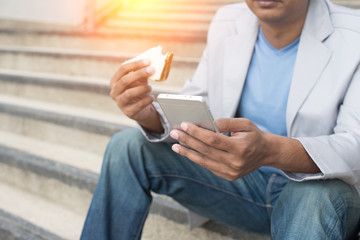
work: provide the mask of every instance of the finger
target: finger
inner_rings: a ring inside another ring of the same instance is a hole
[[[146,67],[148,68],[143,68],[136,71],[131,72],[124,76],[118,81],[114,84],[112,86],[117,88],[119,86],[123,87],[125,89],[131,87],[132,85],[136,85],[135,86],[140,83],[145,83],[150,76],[154,73],[155,69],[152,67]]]
[[[170,131],[170,136],[176,140],[190,147],[205,156],[210,156],[216,159],[216,150],[219,151],[218,149],[206,144],[200,140],[180,130],[175,130]]]
[[[138,86],[140,84],[147,84],[146,80],[147,82],[148,77],[152,75],[154,73],[154,69],[151,67],[149,67],[145,69],[141,69],[135,72],[130,73],[117,82],[111,87],[110,96],[113,98],[115,98],[126,90],[130,88]]]
[[[199,140],[207,145],[212,147],[223,151],[230,152],[233,148],[233,142],[226,136],[220,133],[218,133],[205,129],[202,128],[190,123],[181,123],[180,128],[185,132],[195,138]],[[191,141],[191,139],[183,139],[187,141]]]
[[[141,60],[124,64],[122,64],[111,79],[110,82],[110,86],[112,86],[120,79],[124,76],[131,72],[133,72],[146,67],[150,65],[150,60],[146,59],[142,60]]]
[[[231,170],[228,167],[221,162],[217,162],[197,152],[186,147],[182,146],[179,144],[175,144],[172,146],[172,150],[177,153],[187,158],[197,164],[209,170],[218,176],[219,176],[228,180],[229,176],[227,173]]]
[[[207,144],[192,136],[180,130],[175,130],[170,131],[170,136],[175,139],[184,144],[204,156],[216,162],[217,162],[229,167],[226,169],[231,169],[234,164],[233,165],[232,159],[233,161],[233,156],[231,152],[225,151],[212,146]]]
[[[244,118],[223,118],[221,119],[216,120],[216,124],[218,127],[220,132],[224,133],[229,132],[247,132],[252,131],[255,125],[248,119]]]
[[[141,96],[130,99],[121,96],[117,99],[117,103],[120,108],[123,112],[127,112],[131,113],[140,111],[143,108],[150,104],[154,101],[154,97],[151,95],[148,94]],[[142,103],[146,97],[147,100],[142,105]],[[138,110],[134,108],[136,108],[141,108]]]
[[[118,102],[118,103],[124,103],[120,105],[125,105],[129,102],[131,102],[135,99],[143,97],[150,94],[152,90],[152,87],[148,85],[142,84],[144,85],[139,85],[135,87],[130,88],[125,90],[121,94],[119,91],[121,90],[114,90],[111,94],[112,98]]]
[[[130,102],[126,105],[121,106],[121,109],[125,115],[132,119],[136,119],[136,115],[142,110],[153,102],[153,100],[154,100],[152,96],[145,96],[147,97],[140,98],[135,101],[131,102]]]

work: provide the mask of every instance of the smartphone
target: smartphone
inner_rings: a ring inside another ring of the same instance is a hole
[[[208,107],[204,98],[200,96],[179,95],[173,94],[158,94],[157,101],[159,104],[169,122],[174,129],[180,129],[180,124],[183,122],[187,122],[192,123],[201,127],[215,132],[219,132],[212,115]]]

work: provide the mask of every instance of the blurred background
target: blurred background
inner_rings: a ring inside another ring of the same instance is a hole
[[[175,53],[172,70],[166,83],[154,84],[154,94],[161,92],[178,93],[186,79],[192,76],[206,43],[207,28],[216,10],[226,4],[234,3],[240,0],[42,0],[0,0],[0,239],[78,239],[99,173],[103,154],[111,135],[128,127],[134,127],[135,123],[124,117],[109,96],[109,80],[122,62],[158,44]],[[239,232],[212,222],[207,222],[203,227],[190,231],[188,226],[194,228],[206,220],[191,213],[170,199],[154,195],[154,200],[142,239],[268,239],[262,236]],[[360,8],[360,0],[333,0],[333,2],[354,8]]]

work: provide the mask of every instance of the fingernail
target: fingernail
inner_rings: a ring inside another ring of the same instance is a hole
[[[179,148],[177,144],[175,144],[172,146],[172,150],[177,153],[179,153]]]
[[[152,74],[154,72],[154,68],[152,67],[148,67],[147,66],[146,71],[148,74]]]
[[[143,59],[143,64],[145,65],[149,65],[150,64],[150,60],[148,59]]]
[[[172,131],[171,130],[170,135],[173,139],[178,140],[179,136],[177,132],[176,131]]]
[[[182,127],[180,128],[185,131],[189,128],[188,127],[187,123],[183,123],[185,122],[181,123],[180,127]]]

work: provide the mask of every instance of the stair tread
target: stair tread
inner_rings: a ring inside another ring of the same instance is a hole
[[[52,55],[50,54],[57,55],[64,55],[82,57],[105,58],[117,60],[128,59],[134,57],[138,54],[148,49],[139,49],[138,52],[131,53],[127,52],[120,51],[122,52],[107,51],[95,50],[75,49],[67,48],[51,47],[29,46],[7,45],[0,45],[0,52],[20,53],[47,54]],[[195,64],[199,62],[200,58],[190,57],[175,56],[173,62],[180,62],[184,63]]]
[[[101,166],[102,162],[102,155],[97,154],[67,146],[56,144],[25,136],[4,131],[0,131],[0,145],[10,148],[16,149],[20,151],[55,161],[64,164],[81,169],[84,169],[96,173],[100,173]]]
[[[98,29],[96,34],[86,34],[85,32],[75,31],[70,33],[65,31],[44,31],[19,29],[19,27],[15,27],[7,30],[0,27],[0,45],[7,46],[16,45],[36,47],[48,47],[68,49],[84,49],[110,52],[114,53],[121,52],[127,53],[127,52],[135,54],[152,47],[160,45],[175,52],[175,57],[183,56],[184,57],[200,57],[206,44],[205,41],[207,35],[203,35],[201,40],[195,40],[193,35],[191,36],[192,40],[183,38],[175,38],[169,34],[167,36],[161,36],[159,32],[156,36],[147,34],[147,36],[139,37],[139,31],[137,34],[122,32],[117,29],[114,32],[109,29],[105,30],[101,27]]]
[[[138,31],[135,29],[145,29],[161,31],[176,31],[180,30],[184,32],[198,32],[202,34],[206,34],[209,26],[209,22],[202,23],[198,23],[194,24],[190,22],[191,23],[183,23],[181,22],[177,23],[159,22],[155,24],[151,22],[145,22],[140,20],[136,21],[128,21],[115,18],[111,18],[105,23],[105,27],[118,28],[127,29],[131,29],[135,31]]]
[[[142,19],[147,21],[150,20],[165,21],[163,20],[170,21],[179,21],[179,22],[183,21],[188,22],[188,21],[193,22],[202,21],[206,22],[210,22],[214,14],[210,13],[204,13],[200,14],[196,13],[179,13],[157,12],[153,12],[144,10],[142,11],[135,9],[136,10],[120,11],[118,12],[116,16],[112,17],[113,18],[121,20],[128,20],[133,19],[138,20]]]
[[[28,71],[16,69],[8,69],[0,68],[0,76],[7,76],[23,78],[30,78],[42,80],[56,82],[54,81],[61,82],[76,83],[89,84],[93,85],[94,84],[103,87],[109,87],[109,79],[105,78],[97,77],[79,76],[75,76],[63,74],[50,73],[46,72],[42,72]],[[171,86],[159,83],[154,82],[150,82],[150,85],[153,85],[153,90],[156,92],[167,92],[176,93],[182,90],[175,86]]]
[[[45,229],[48,233],[53,234],[62,238],[72,240],[79,239],[85,218],[85,215],[77,214],[66,208],[58,205],[53,201],[48,200],[23,190],[4,183],[0,182],[0,192],[3,193],[0,199],[0,208],[19,219],[23,222],[25,221],[39,228]],[[177,223],[159,215],[150,213],[145,223],[142,239],[147,240],[183,239],[214,240],[229,240],[234,238],[216,233],[203,228],[198,228],[190,231],[187,224]]]
[[[120,114],[116,114],[78,107],[45,102],[29,99],[25,99],[20,97],[16,97],[2,94],[0,94],[0,104],[5,104],[13,106],[31,109],[35,109],[41,111],[49,112],[57,114],[71,116],[76,118],[79,117],[108,123],[118,125],[125,125],[129,126],[134,127],[136,126],[135,122],[124,116]]]
[[[150,0],[152,1],[144,0],[139,0],[141,1],[136,1],[138,2],[133,4],[136,5],[146,4],[147,2],[151,2],[151,4],[158,5],[184,5],[189,4],[196,5],[200,5],[204,7],[215,5],[221,5],[219,6],[226,4],[235,3],[240,1],[241,2],[243,0],[198,0],[195,2],[191,0],[174,0],[170,1],[166,0]]]
[[[79,239],[80,234],[84,220],[84,216],[77,214],[70,210],[44,198],[38,196],[4,183],[0,182],[0,190],[1,194],[0,203],[0,209],[3,209],[12,214],[21,218],[54,234],[67,239]]]
[[[146,11],[154,13],[155,12],[168,12],[166,13],[175,12],[192,12],[192,13],[196,12],[201,13],[214,14],[219,7],[218,5],[211,5],[204,8],[204,6],[200,5],[185,5],[181,4],[163,5],[147,3],[142,3],[140,4],[136,4],[131,8],[140,11]]]
[[[25,77],[34,78],[45,79],[49,81],[63,81],[70,82],[87,83],[96,84],[100,86],[107,86],[109,85],[108,81],[110,81],[108,79],[99,77],[81,76],[76,76],[63,74],[59,74],[46,72],[41,72],[29,71],[18,69],[12,69],[0,68],[0,76],[5,76],[20,77],[24,78]]]

